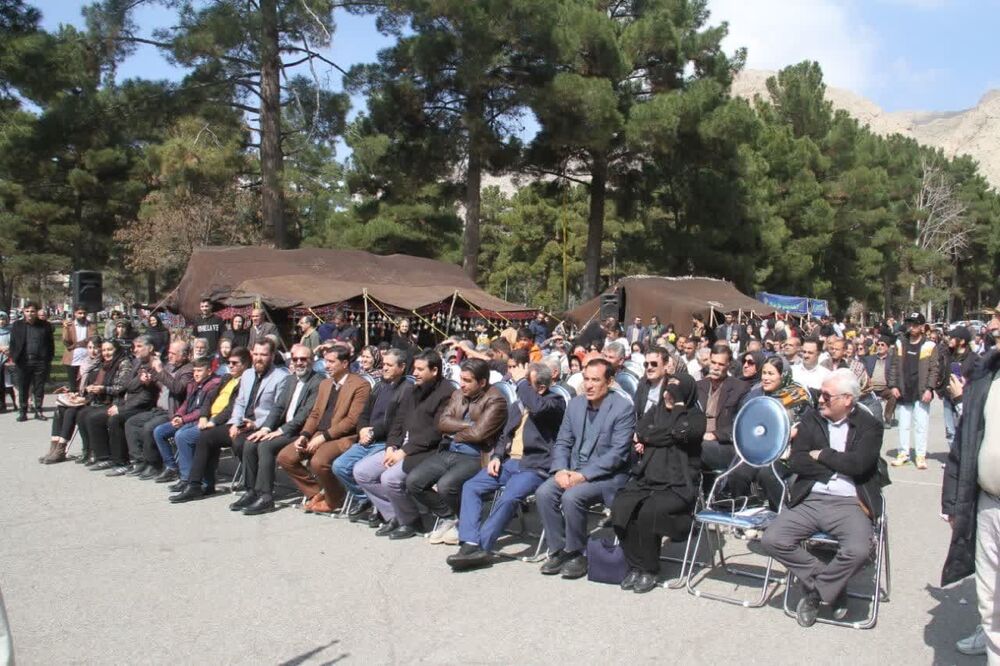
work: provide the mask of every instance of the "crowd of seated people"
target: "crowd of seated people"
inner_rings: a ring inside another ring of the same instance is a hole
[[[570,579],[586,576],[591,508],[604,505],[629,567],[621,588],[642,594],[658,586],[661,542],[687,538],[703,477],[735,468],[728,478],[730,495],[758,493],[774,509],[787,505],[780,522],[767,530],[763,546],[800,576],[806,591],[800,621],[808,625],[824,603],[842,614],[843,583],[862,563],[860,538],[880,509],[872,483],[891,397],[915,424],[928,390],[948,401],[939,369],[958,363],[961,375],[972,377],[976,357],[968,332],[958,330],[933,348],[915,316],[899,331],[853,332],[820,323],[799,328],[780,321],[744,322],[729,314],[716,328],[695,317],[688,335],[669,324],[635,318],[624,331],[614,318],[586,327],[576,339],[547,327],[544,315],[524,328],[490,332],[484,321],[433,348],[420,348],[405,321],[379,344],[362,346],[360,330],[340,311],[326,324],[312,314],[301,317],[293,345],[283,354],[278,330],[259,307],[226,323],[205,300],[190,335],[166,341],[150,317],[149,331],[133,338],[88,336],[76,361],[76,383],[60,397],[45,463],[62,462],[76,429],[82,442],[77,462],[92,470],[170,485],[169,502],[182,504],[214,495],[220,456],[228,448],[241,465],[240,496],[228,505],[233,512],[252,517],[274,511],[279,469],[303,498],[302,510],[319,515],[337,513],[351,499],[346,514],[392,542],[426,534],[428,543],[453,546],[444,559],[455,572],[493,565],[505,527],[525,500],[534,495],[548,553],[540,573]],[[743,404],[761,395],[779,400],[798,434],[774,469],[740,468],[733,440],[733,424]],[[820,566],[798,544],[814,527],[838,535],[845,545],[833,564]],[[907,366],[909,349],[916,349],[918,366]],[[795,474],[788,496],[783,486]]]

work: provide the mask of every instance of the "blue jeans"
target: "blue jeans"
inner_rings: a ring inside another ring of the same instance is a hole
[[[515,514],[520,501],[531,495],[546,479],[536,470],[520,471],[519,460],[509,459],[502,464],[499,475],[495,477],[490,476],[487,470],[483,469],[463,484],[459,522],[459,538],[462,543],[477,544],[482,550],[491,551],[507,524]],[[504,489],[490,515],[480,523],[484,495],[490,495],[500,488]]]
[[[153,431],[153,437],[165,467],[170,469],[177,470],[177,463],[172,449],[167,440],[175,435],[178,430],[169,421],[155,427]]]
[[[946,440],[949,446],[950,451],[953,447],[953,443],[957,418],[955,408],[950,399],[944,398],[942,401],[943,407],[945,432]]]
[[[177,449],[176,459],[181,479],[188,480],[193,462],[195,448],[200,432],[196,424],[189,424],[183,426],[174,434],[174,438]],[[224,425],[218,427],[228,427]]]
[[[332,470],[335,475],[349,492],[353,493],[357,500],[367,501],[367,496],[355,479],[353,472],[356,464],[370,455],[384,451],[386,444],[382,442],[374,442],[368,445],[357,443],[353,444],[349,449],[335,459],[332,465]]]

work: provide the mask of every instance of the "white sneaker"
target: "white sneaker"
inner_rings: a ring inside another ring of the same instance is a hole
[[[959,640],[956,644],[956,648],[960,653],[973,656],[986,655],[986,639],[984,630],[981,624],[976,627],[975,632],[966,638]]]
[[[457,520],[456,524],[451,527],[442,537],[442,543],[449,545],[459,545],[460,541],[459,536],[457,525]]]
[[[446,543],[445,538],[449,531],[454,530],[456,534],[454,543],[457,543],[457,520],[453,519],[447,520],[440,520],[437,528],[429,534],[429,543],[434,544],[439,544]]]

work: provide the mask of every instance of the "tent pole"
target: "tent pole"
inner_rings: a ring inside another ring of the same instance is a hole
[[[445,328],[448,333],[450,333],[452,326],[452,318],[455,306],[456,300],[458,296],[458,290],[456,289],[453,294],[453,296],[449,310],[448,315],[447,321],[445,323]]]
[[[364,333],[365,347],[369,346],[369,314],[368,297],[367,288],[363,289],[364,317],[365,335]]]
[[[265,315],[270,323],[275,324],[269,313],[267,308],[264,306],[262,298],[257,294],[254,303],[254,307],[258,307]],[[284,351],[288,351],[287,347],[282,336],[281,336],[279,332],[278,339],[279,344]]]

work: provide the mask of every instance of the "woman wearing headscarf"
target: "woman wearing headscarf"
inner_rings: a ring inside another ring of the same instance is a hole
[[[239,314],[235,314],[230,323],[230,328],[223,332],[221,337],[229,339],[233,348],[240,347],[248,348],[250,330],[246,328],[244,315]]]
[[[747,393],[744,402],[757,397],[766,396],[778,400],[787,411],[793,430],[806,407],[812,405],[812,397],[807,388],[793,381],[790,363],[780,356],[773,356],[763,362],[761,370],[761,381]],[[746,465],[740,465],[727,476],[727,487],[734,496],[749,496],[754,479],[763,486],[771,509],[776,510],[780,506],[782,487],[772,472],[770,467],[756,468]],[[782,479],[787,478],[790,474],[785,461],[786,452],[775,464],[775,468]],[[735,458],[734,465],[740,460]]]
[[[690,528],[693,509],[698,496],[701,461],[701,444],[706,425],[705,415],[697,403],[695,381],[687,374],[669,378],[661,401],[642,416],[635,430],[635,450],[642,456],[631,471],[629,479],[612,504],[611,523],[621,543],[630,571],[621,584],[622,589],[644,594],[656,587],[659,570],[659,557],[663,537],[679,540],[685,539]]]
[[[66,449],[76,427],[80,410],[91,403],[85,387],[95,382],[102,363],[101,358],[102,339],[98,336],[93,336],[87,340],[86,350],[87,354],[79,370],[79,381],[77,386],[58,389],[57,406],[52,424],[49,454],[38,459],[41,464],[52,464],[66,461]]]
[[[128,349],[116,340],[105,340],[101,346],[101,361],[94,379],[85,389],[85,394],[90,398],[90,404],[82,408],[76,417],[82,440],[82,453],[78,461],[89,466],[110,457],[107,426],[109,416],[107,410],[125,395],[127,381],[132,369],[132,362]]]
[[[136,334],[130,321],[126,319],[120,319],[115,323],[113,336],[116,342],[130,353],[133,340],[135,340]]]
[[[164,325],[156,313],[150,313],[147,319],[147,326],[146,333],[152,341],[154,350],[160,357],[162,362],[166,362],[166,356],[170,341],[170,332]]]
[[[752,387],[756,385],[760,380],[764,362],[766,357],[761,351],[754,351],[752,352],[746,352],[739,356],[737,356],[739,365],[735,370],[734,376],[748,383]]]
[[[362,348],[358,358],[358,363],[360,372],[372,376],[375,380],[380,380],[382,376],[382,357],[380,349],[373,345],[369,345]]]
[[[6,399],[10,395],[13,411],[17,410],[16,398],[14,390],[15,381],[14,376],[14,367],[9,358],[9,348],[11,336],[11,329],[9,325],[9,316],[7,312],[0,311],[0,413],[7,412]]]

